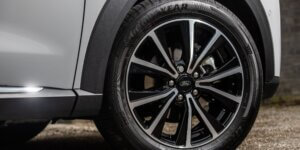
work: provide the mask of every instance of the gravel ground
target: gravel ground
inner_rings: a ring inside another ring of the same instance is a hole
[[[275,150],[285,150],[300,149],[300,106],[290,106],[288,107],[262,107],[255,125],[248,137],[244,142],[239,148],[241,150],[255,149],[256,150],[268,150],[266,149]],[[19,145],[14,148],[5,148],[6,150],[15,149],[40,150],[108,150],[110,149],[108,144],[106,143],[98,132],[93,123],[88,121],[76,121],[71,124],[61,124],[49,125],[44,132],[43,132],[31,141],[23,145]]]
[[[272,150],[300,150],[300,106],[291,106],[289,107],[262,107],[253,129],[252,130],[247,138],[244,142],[240,147],[241,150],[251,149]]]

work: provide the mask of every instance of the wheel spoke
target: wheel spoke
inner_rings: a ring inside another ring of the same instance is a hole
[[[204,49],[200,55],[197,59],[195,63],[192,68],[188,68],[188,73],[191,74],[192,74],[194,70],[195,70],[199,63],[201,63],[203,59],[207,56],[208,53],[219,38],[221,36],[221,32],[217,30],[216,31],[214,35],[207,45]]]
[[[176,140],[176,144],[179,145],[185,145],[187,147],[191,147],[191,140],[192,122],[192,109],[191,105],[189,101],[186,101],[185,105],[185,109],[182,121],[181,122],[180,127],[177,128],[178,132]]]
[[[152,69],[148,69],[150,68],[137,64],[133,63],[132,68],[130,71],[130,74],[137,75],[147,75],[151,77],[155,77],[153,78],[157,77],[159,78],[163,75],[167,75],[165,76],[169,77],[169,74],[163,73],[159,71]]]
[[[190,60],[190,55],[191,57],[190,52],[190,27],[189,22],[191,21],[186,21],[188,22],[182,22],[180,25],[180,29],[181,33],[180,35],[182,39],[182,53],[181,58],[185,63],[187,66]]]
[[[138,65],[146,67],[146,68],[154,70],[168,75],[172,77],[172,78],[176,78],[179,76],[175,74],[173,74],[168,70],[152,63],[146,61],[138,58],[134,56],[133,55],[131,62],[132,60],[132,63],[138,64]]]
[[[189,100],[187,98],[188,110],[188,115],[187,128],[186,141],[186,145],[187,147],[191,147],[191,141],[192,135],[191,137],[192,131],[191,133],[192,129],[192,108]]]
[[[162,109],[152,123],[148,129],[146,129],[146,132],[151,135],[161,120],[167,111],[173,101],[178,93],[178,90],[176,89],[174,89],[174,93],[173,95],[166,103],[163,107]]]
[[[160,52],[167,63],[168,65],[172,70],[175,74],[176,75],[174,75],[176,79],[178,77],[178,73],[173,64],[172,63],[171,59],[170,58],[163,47],[155,32],[153,31],[149,33],[149,35],[153,40]]]
[[[234,57],[231,59],[221,67],[219,68],[215,71],[213,73],[211,76],[216,75],[214,74],[218,74],[225,71],[230,69],[230,67],[231,69],[233,65],[234,66],[236,62],[237,58],[235,57]]]
[[[214,138],[215,138],[219,135],[218,134],[216,130],[209,120],[206,116],[203,110],[200,108],[191,94],[187,94],[186,96],[188,101],[192,101],[193,105],[201,118],[204,123],[210,132],[213,137]]]
[[[131,101],[133,101],[141,99],[147,97],[149,97],[160,94],[161,93],[165,91],[156,90],[152,91],[145,90],[139,91],[129,90],[128,93]],[[167,91],[169,91],[168,89]]]
[[[169,92],[165,92],[158,94],[157,94],[154,96],[149,96],[145,98],[143,98],[136,100],[132,100],[134,101],[130,103],[131,108],[133,109],[140,106],[150,103],[160,100],[167,97],[171,94],[172,94],[176,93],[177,89],[173,88],[175,89],[169,90],[167,91]]]
[[[211,86],[206,86],[197,84],[196,87],[200,88],[201,89],[208,90],[213,93],[221,96],[226,98],[239,104],[240,102],[241,104],[242,96],[236,96],[220,90]]]
[[[184,109],[182,118],[180,122],[180,126],[177,128],[176,139],[176,145],[185,145],[186,143],[187,129],[188,123],[187,125],[188,117],[188,106],[186,102],[184,105]]]
[[[190,40],[189,45],[190,43],[189,50],[189,59],[188,68],[192,68],[191,67],[193,61],[194,53],[194,40],[195,32],[194,33],[195,26],[195,22],[194,20],[190,20],[189,23],[189,38]]]
[[[208,83],[216,81],[230,76],[240,73],[242,73],[242,67],[238,66],[240,67],[236,67],[232,69],[225,71],[211,77],[205,79],[201,79],[196,81],[196,85],[200,85],[202,83]]]

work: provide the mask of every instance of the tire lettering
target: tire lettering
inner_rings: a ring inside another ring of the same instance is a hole
[[[168,11],[180,11],[184,10],[188,8],[188,4],[184,4],[178,5],[180,4],[174,4],[176,5],[172,5],[165,7],[161,8],[161,11],[165,12]]]
[[[182,8],[180,9],[184,10],[188,8],[188,5],[186,4],[182,4]]]

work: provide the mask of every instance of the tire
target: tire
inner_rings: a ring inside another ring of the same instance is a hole
[[[47,121],[43,122],[6,122],[5,125],[0,127],[0,143],[3,145],[5,145],[13,143],[23,143],[28,141],[37,135],[42,131],[45,129],[49,122]]]
[[[246,28],[236,16],[222,5],[212,0],[145,0],[137,5],[130,11],[120,29],[111,54],[107,76],[104,104],[99,117],[95,122],[100,132],[111,144],[115,149],[235,149],[245,138],[253,125],[259,109],[259,105],[262,98],[262,89],[263,77],[260,59],[256,45]],[[192,40],[196,40],[206,37],[203,41],[209,40],[201,44],[196,48],[195,42],[185,42],[186,39]],[[150,88],[146,90],[146,75],[151,76],[153,84]],[[172,130],[168,133],[167,123],[177,123],[176,132]],[[219,35],[205,54],[206,48],[218,33]],[[189,35],[186,29],[192,22],[193,26],[189,26],[189,31],[193,28],[194,34]],[[176,44],[182,42],[181,49],[175,50]],[[157,65],[152,66],[147,61]],[[240,72],[233,73],[238,68]],[[196,38],[198,31],[200,36]],[[187,47],[188,43],[194,43]],[[193,49],[186,53],[187,49]],[[161,41],[160,46],[157,41]],[[144,74],[141,79],[140,74]],[[165,51],[166,47],[170,50]],[[185,38],[176,38],[181,36]]]

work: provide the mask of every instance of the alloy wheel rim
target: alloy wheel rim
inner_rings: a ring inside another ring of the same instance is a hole
[[[176,19],[159,25],[146,34],[136,47],[129,61],[126,76],[126,93],[128,105],[135,120],[139,126],[149,137],[162,144],[176,148],[192,148],[204,145],[218,138],[231,124],[235,118],[242,101],[244,90],[244,77],[242,64],[236,49],[224,33],[209,23],[195,19]],[[233,84],[227,88],[227,84]],[[226,58],[222,55],[228,54]]]

